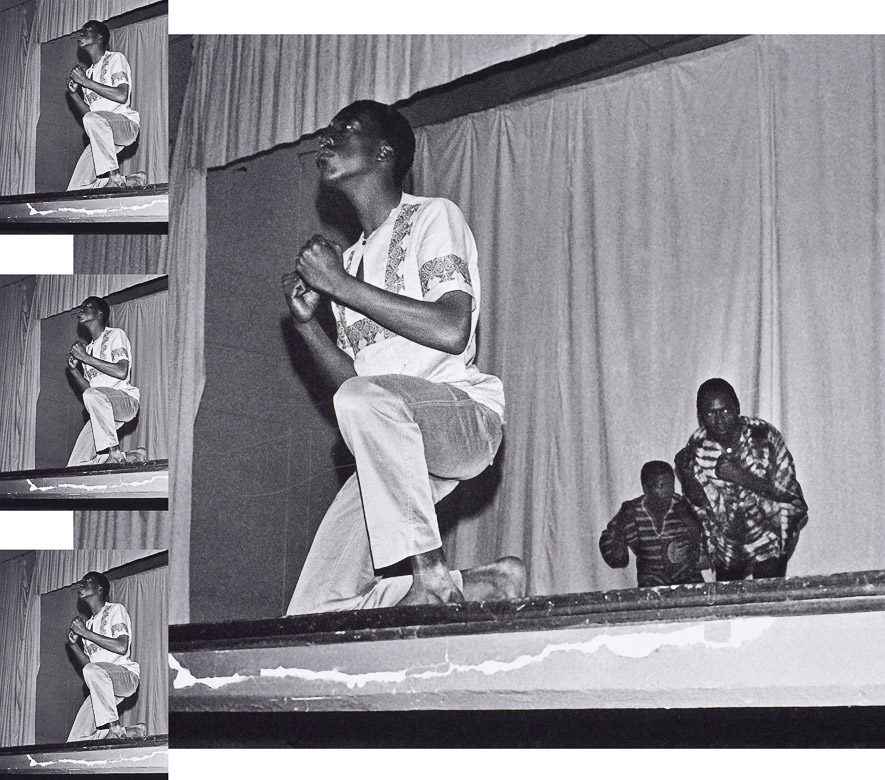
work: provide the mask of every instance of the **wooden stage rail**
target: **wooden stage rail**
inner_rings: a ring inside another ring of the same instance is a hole
[[[96,502],[130,502],[134,507],[151,504],[153,508],[165,508],[168,503],[168,460],[163,459],[122,466],[110,466],[103,464],[88,466],[0,473],[0,508],[37,509],[82,507],[93,508]]]
[[[885,703],[885,570],[825,576],[661,587],[531,598],[516,601],[425,607],[406,607],[241,622],[170,626],[170,708],[173,713],[358,711],[365,710],[433,710],[829,706]],[[195,728],[200,720],[181,719]]]
[[[123,773],[148,774],[160,777],[168,775],[168,739],[166,735],[140,739],[118,740],[101,740],[58,744],[0,748],[0,774],[72,774]]]
[[[43,225],[50,223],[168,223],[168,184],[157,184],[138,188],[82,190],[0,197],[0,224]]]

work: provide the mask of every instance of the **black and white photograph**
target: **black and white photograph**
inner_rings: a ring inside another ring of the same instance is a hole
[[[0,4],[0,70],[5,76],[0,108],[0,231],[93,231],[99,226],[165,229],[168,221],[168,3],[145,0],[3,0]]]
[[[21,772],[165,771],[170,747],[174,775],[390,772],[389,756],[405,758],[422,773],[562,773],[571,747],[589,771],[609,772],[643,752],[637,772],[685,771],[694,749],[754,749],[770,772],[793,774],[789,748],[885,747],[885,393],[885,39],[848,5],[821,28],[802,14],[720,18],[675,7],[587,7],[389,6],[122,0],[0,0],[0,358],[0,548],[0,611],[11,636],[0,656],[0,757]],[[122,584],[158,569],[164,578],[162,673],[146,665],[145,604]],[[65,237],[49,270],[19,241]],[[98,671],[91,651],[133,659],[142,675]],[[747,763],[714,753],[718,773],[745,774]],[[96,633],[97,616],[119,605],[127,616]],[[816,770],[849,771],[820,750]]]
[[[167,591],[168,551],[146,550],[0,550],[0,582],[4,596],[0,608],[4,628],[0,652],[3,696],[0,702],[0,774],[54,774],[131,773],[165,776],[168,764],[167,631]]]
[[[881,648],[883,407],[882,103],[877,91],[885,40],[876,36],[171,36],[170,60],[187,66],[173,155],[173,175],[182,170],[168,237],[179,316],[196,339],[177,355],[201,392],[183,397],[178,472],[170,503],[175,535],[189,527],[189,551],[173,564],[189,595],[171,617],[170,650],[172,747],[772,746],[876,743],[881,729],[880,707],[885,685]],[[808,729],[825,711],[852,733]]]
[[[167,381],[169,356],[167,327],[168,277],[154,274],[80,274],[76,275],[0,276],[0,341],[5,368],[0,386],[0,407],[5,421],[0,460],[0,507],[7,509],[164,510],[168,508],[168,420]]]

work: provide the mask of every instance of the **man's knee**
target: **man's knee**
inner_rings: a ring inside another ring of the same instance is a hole
[[[95,680],[108,677],[107,671],[96,663],[87,663],[83,668],[83,675],[84,679],[88,685]]]
[[[369,412],[389,400],[393,400],[394,396],[373,377],[363,377],[357,376],[346,380],[339,388],[332,399],[339,420],[344,416]]]
[[[91,387],[84,390],[83,395],[83,401],[87,408],[91,408],[100,405],[110,405],[109,399],[107,397],[102,391],[97,388]]]
[[[84,129],[88,134],[97,129],[103,129],[109,127],[109,124],[106,118],[95,112],[87,112],[83,117],[83,123]]]

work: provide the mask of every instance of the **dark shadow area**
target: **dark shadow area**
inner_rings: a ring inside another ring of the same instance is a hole
[[[170,747],[175,748],[555,748],[865,748],[885,747],[885,707],[835,707],[831,708],[750,708],[614,710],[447,711],[330,713],[170,713]]]

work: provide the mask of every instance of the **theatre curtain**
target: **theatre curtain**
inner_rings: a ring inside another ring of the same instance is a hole
[[[40,47],[43,43],[74,32],[88,19],[104,20],[149,4],[146,0],[36,0],[36,9],[25,45],[20,43],[25,34],[20,32],[21,19],[10,12],[0,14],[2,40],[12,40],[19,55],[0,54],[5,62],[8,55],[14,69],[10,72],[22,74],[16,80],[7,79],[4,88],[14,109],[13,120],[0,120],[2,153],[0,157],[0,196],[32,193],[35,187],[36,131],[40,113]],[[143,59],[149,74],[145,76],[149,81],[163,79],[163,83],[146,83],[141,86],[145,99],[160,99],[166,92],[168,48],[162,39],[166,36],[147,24],[148,29],[131,34],[121,33],[136,48],[126,52],[131,64]],[[169,178],[162,175],[167,141],[164,134],[159,148],[147,149],[158,140],[153,127],[141,142],[132,166],[143,160],[165,181]],[[165,130],[166,100],[164,96],[163,105],[148,110],[152,117]],[[20,63],[20,50],[23,45],[27,47],[24,65]],[[138,51],[141,45],[151,46],[150,50]]]
[[[0,563],[0,692],[0,748],[34,743],[35,729],[36,679],[39,666],[39,600],[33,579],[35,554],[31,552]]]
[[[55,274],[38,276],[35,305],[36,317],[43,318],[71,310],[80,304],[86,297],[93,296],[104,297],[112,293],[117,292],[156,278],[158,274],[102,274],[90,275],[77,272],[73,275]]]
[[[91,570],[104,571],[158,552],[158,550],[111,550],[35,551],[0,563],[0,691],[0,747],[33,744],[35,739],[36,683],[40,662],[40,595],[71,585]],[[168,734],[168,711],[166,682],[167,568],[165,567],[112,582],[112,600],[125,603],[134,623],[133,656],[143,667],[144,686],[135,707],[124,715],[124,724],[146,721],[152,734]]]
[[[650,459],[670,461],[696,427],[695,392],[702,380],[719,375],[735,385],[745,414],[762,416],[782,431],[796,461],[811,516],[789,570],[797,575],[881,568],[885,553],[881,508],[885,502],[885,169],[885,40],[881,37],[750,37],[618,76],[420,129],[415,174],[417,193],[450,197],[466,212],[480,248],[485,300],[479,327],[479,364],[503,379],[507,401],[505,444],[499,456],[500,483],[485,507],[463,506],[466,517],[445,540],[453,562],[460,567],[505,554],[523,555],[530,569],[530,593],[549,594],[636,585],[633,570],[609,570],[597,548],[600,533],[623,501],[641,494],[639,468]]]
[[[35,309],[35,277],[31,277],[0,288],[0,355],[4,356],[0,370],[0,409],[4,410],[0,418],[0,472],[35,468],[36,409],[40,388],[39,364],[40,342],[40,325]]]
[[[173,623],[187,622],[189,613],[189,555],[193,427],[204,385],[203,341],[206,247],[206,170],[296,139],[325,125],[338,109],[358,98],[372,98],[391,102],[488,66],[551,46],[576,36],[359,36],[353,37],[331,36],[200,36],[195,39],[193,62],[180,119],[172,165],[169,247],[173,315],[172,334],[180,380],[172,384],[170,402],[177,415],[170,478],[170,503],[175,555],[172,562],[172,587],[177,596],[169,617]]]
[[[0,195],[18,192],[19,180],[19,171],[15,142],[19,117],[20,91],[13,86],[23,84],[26,65],[34,3],[30,2],[0,12],[0,72],[3,76],[5,89],[0,90]]]

